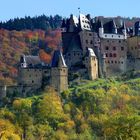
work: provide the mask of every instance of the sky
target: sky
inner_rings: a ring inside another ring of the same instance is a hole
[[[131,17],[140,17],[140,0],[0,0],[0,21],[4,21],[15,18],[16,17],[22,17],[29,16],[33,17],[33,16],[45,14],[46,15],[54,15],[58,14],[64,17],[69,17],[70,14],[73,14],[77,16],[79,15],[78,7],[80,7],[80,12],[84,14],[86,14],[90,13],[92,17],[97,16],[101,16],[110,17],[114,16]]]

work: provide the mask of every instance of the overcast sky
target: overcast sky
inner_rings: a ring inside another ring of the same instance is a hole
[[[0,20],[5,21],[5,20],[9,20],[11,18],[20,17],[24,17],[25,15],[34,16],[43,14],[48,15],[53,15],[58,14],[67,17],[71,14],[78,15],[78,7],[82,8],[81,9],[81,13],[87,14],[90,13],[93,17],[96,16],[114,16],[133,17],[140,17],[140,0],[0,0]]]

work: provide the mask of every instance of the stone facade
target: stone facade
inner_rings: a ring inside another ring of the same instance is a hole
[[[140,70],[140,22],[136,22],[136,23],[132,29],[128,29],[125,24],[125,22],[119,21],[112,19],[100,19],[96,18],[91,20],[90,14],[86,16],[81,13],[78,19],[76,16],[71,15],[69,19],[63,20],[62,27],[62,35],[63,53],[59,50],[55,51],[52,60],[52,64],[46,64],[40,60],[39,56],[28,56],[22,55],[19,63],[18,84],[15,86],[0,86],[0,95],[1,99],[6,96],[11,96],[17,94],[21,96],[26,96],[43,88],[43,86],[48,85],[52,87],[60,93],[63,91],[68,89],[68,75],[78,73],[81,78],[92,80],[96,79],[99,77],[107,77],[117,75],[125,72],[131,70]]]
[[[51,83],[50,85],[60,93],[63,91],[68,89],[68,69],[66,64],[61,52],[59,51],[55,51],[54,54],[52,61],[51,70],[51,77],[50,79]]]
[[[130,69],[129,67],[132,66],[131,69],[135,69],[135,67],[138,71],[139,67],[136,65],[139,64],[139,54],[140,56],[139,49],[139,36],[138,38],[140,28],[140,24],[138,21],[134,26],[135,33],[133,33],[126,27],[125,22],[112,19],[104,19],[106,18],[101,19],[95,18],[96,19],[91,19],[89,15],[86,16],[82,14],[80,14],[79,18],[75,17],[76,16],[71,15],[69,19],[65,20],[63,20],[62,26],[63,30],[62,35],[63,47],[65,59],[69,69],[72,73],[76,68],[80,73],[80,70],[85,69],[88,74],[88,79],[94,79],[98,78],[95,75],[98,75],[100,77],[106,77],[117,75],[125,72]],[[85,58],[87,51],[86,53],[88,47],[89,48],[94,52],[96,57],[95,57],[97,64],[98,64],[96,69],[92,70],[94,63],[84,63],[85,61],[89,61],[90,59],[86,57]],[[91,78],[91,72],[94,76],[94,78]],[[89,64],[89,66],[86,65]],[[90,67],[91,69],[88,68]]]

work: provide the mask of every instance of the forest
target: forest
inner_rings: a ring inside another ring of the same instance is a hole
[[[0,22],[0,29],[6,29],[11,31],[12,30],[20,31],[23,30],[33,30],[37,29],[44,30],[55,29],[61,26],[62,21],[62,17],[58,15],[52,16],[41,15],[41,16],[32,17],[28,16],[27,16],[23,18],[19,18],[11,19],[7,21],[3,22]]]
[[[140,140],[140,79],[139,77],[140,73],[132,71],[118,77],[114,77],[103,79],[98,79],[94,81],[82,80],[79,82],[72,82],[68,90],[58,95],[53,89],[47,87],[39,93],[34,93],[32,97],[21,98],[12,96],[3,98],[0,102],[0,140]],[[50,63],[53,52],[55,50],[62,47],[61,40],[60,24],[62,20],[62,17],[57,15],[48,17],[43,15],[38,17],[32,17],[18,18],[0,23],[0,53],[1,51],[0,60],[0,84],[5,84],[9,85],[16,83],[18,62],[21,54],[27,54],[40,55],[41,59],[47,63]],[[131,19],[128,24],[132,24]]]
[[[68,90],[64,92],[59,95],[52,89],[46,87],[44,91],[31,97],[23,98],[6,98],[1,102],[0,117],[0,139],[3,140],[64,140],[139,140],[140,138],[140,94],[139,95],[140,87],[140,78],[136,77],[128,80],[125,75],[121,77],[115,77],[104,79],[99,79],[95,81],[91,81],[81,80],[80,83],[73,83]]]
[[[24,54],[29,55],[27,54],[36,55],[40,55],[41,59],[46,62],[49,63],[54,50],[62,47],[61,36],[61,31],[60,29],[63,18],[62,16],[58,15],[53,16],[39,15],[41,16],[37,16],[33,17],[27,16],[23,18],[15,18],[4,22],[0,22],[0,53],[1,51],[0,60],[0,84],[2,84],[11,85],[16,84],[17,74],[17,70],[18,64],[20,57],[21,54]],[[125,20],[127,24],[127,26],[131,27],[136,20],[138,20],[138,18],[125,18]],[[122,19],[122,17],[115,17],[118,19]],[[100,18],[104,18],[102,17],[97,17]]]
[[[37,30],[31,31],[32,30],[20,31],[21,32],[17,31],[13,30],[14,31],[10,31],[3,29],[1,29],[0,32],[0,53],[1,51],[0,60],[0,82],[1,84],[4,83],[8,85],[10,85],[16,82],[17,75],[17,71],[18,63],[20,59],[21,54],[25,54],[28,55],[30,54],[35,55],[39,55],[44,62],[49,63],[50,63],[52,54],[54,53],[52,52],[60,47],[61,47],[61,34],[60,29],[51,30],[45,31],[41,30]]]

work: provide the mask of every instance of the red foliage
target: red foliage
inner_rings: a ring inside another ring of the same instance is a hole
[[[29,53],[29,48],[35,49],[38,50],[39,45],[38,47],[39,42],[37,41],[41,40],[48,45],[44,46],[47,47],[54,49],[52,50],[56,50],[59,46],[60,48],[61,40],[61,34],[60,30],[51,31],[46,32],[42,30],[38,30],[32,31],[28,30],[24,31],[10,31],[2,29],[0,31],[0,53],[1,51],[0,60],[0,75],[4,76],[5,78],[5,75],[11,78],[15,78],[16,74],[17,76],[17,71],[16,64],[18,63],[20,55],[24,53]],[[41,48],[41,50],[39,50],[40,59],[47,63],[50,63],[51,61],[51,54],[53,54],[53,51],[50,51],[50,54],[47,53],[43,50],[46,50],[46,48]]]

